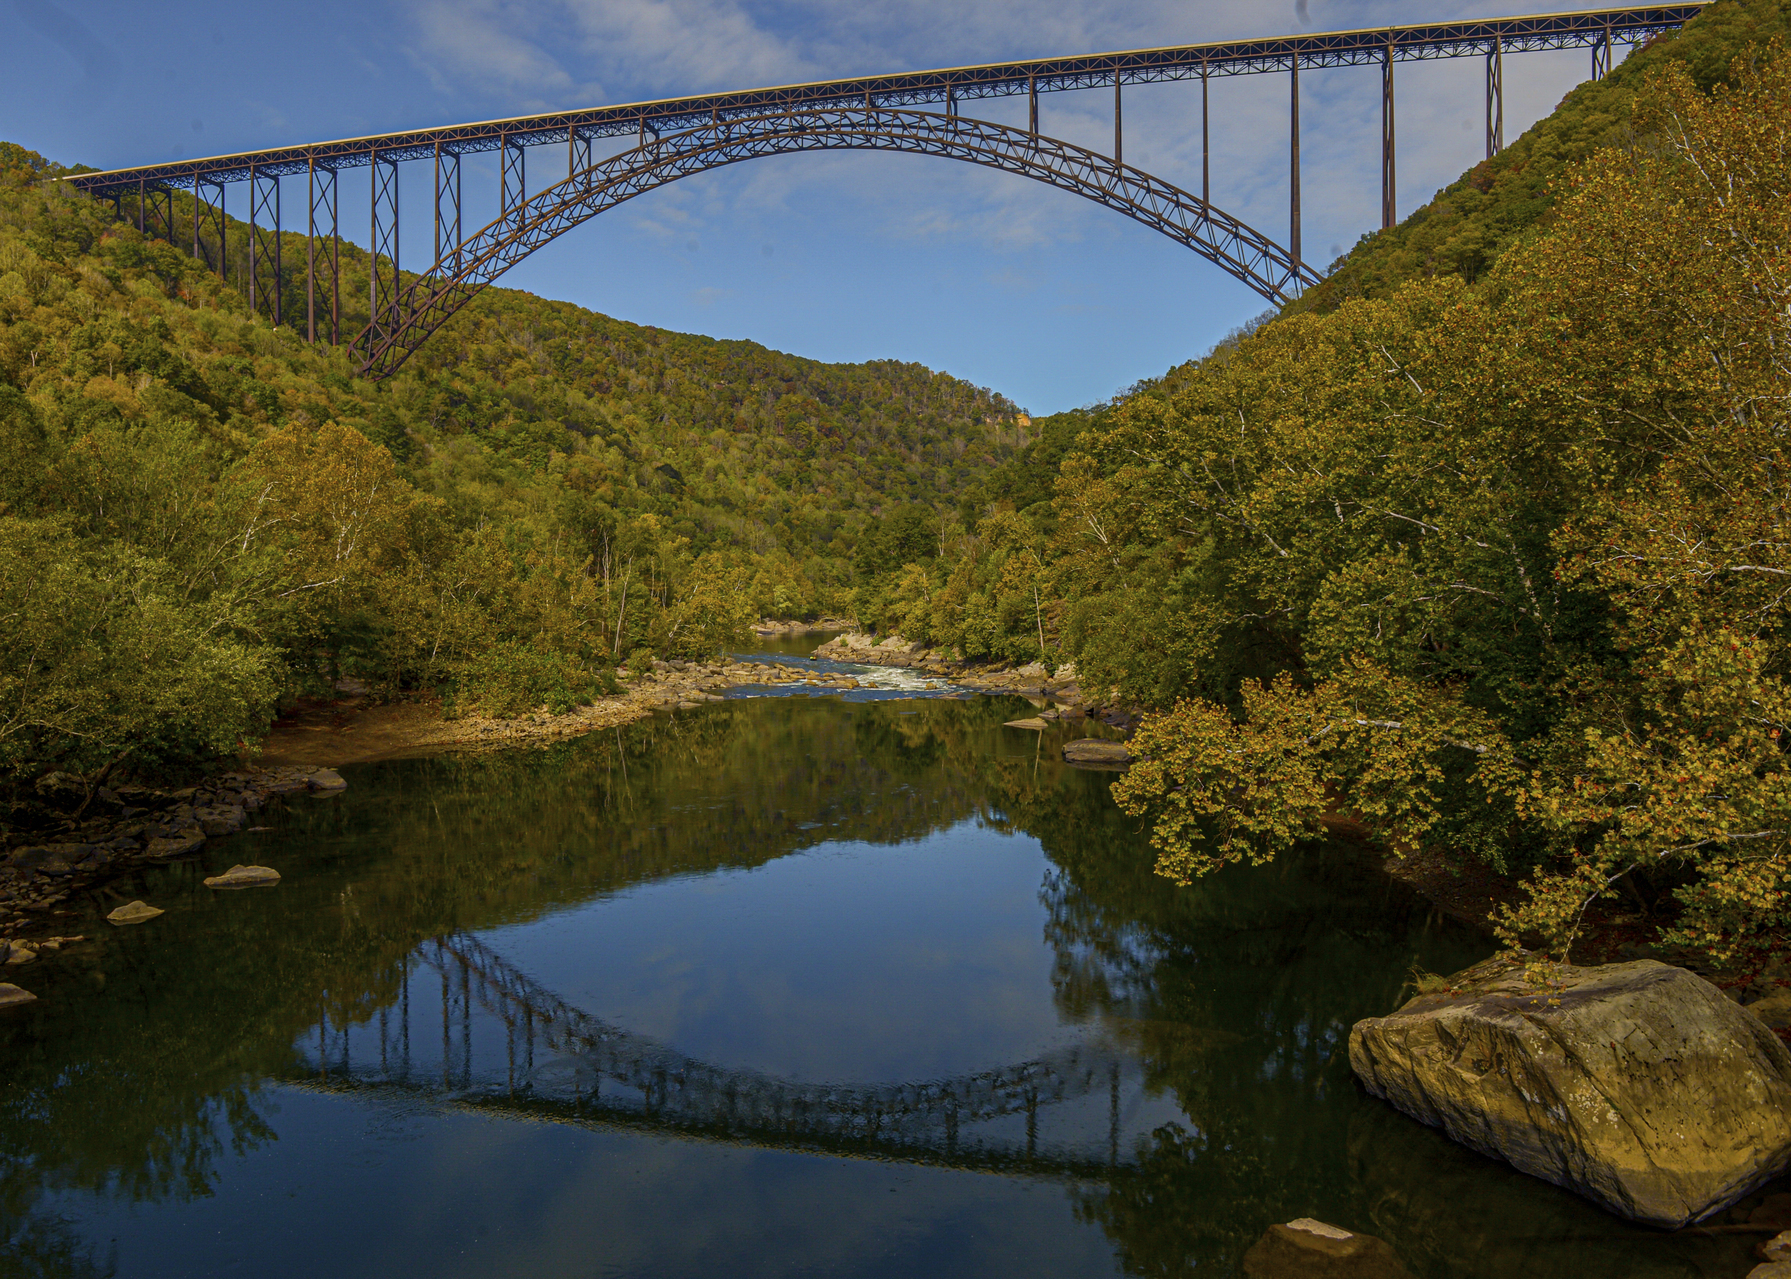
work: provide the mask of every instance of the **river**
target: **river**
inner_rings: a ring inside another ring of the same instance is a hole
[[[1151,874],[1147,844],[1106,794],[1111,775],[1062,766],[1053,735],[1004,728],[1027,704],[889,687],[844,697],[745,696],[545,749],[345,767],[347,792],[274,810],[267,830],[212,842],[199,860],[147,870],[84,905],[87,941],[29,970],[40,1002],[0,1020],[0,1272],[50,1276],[894,1276],[1229,1275],[1268,1224],[1308,1215],[1384,1236],[1419,1276],[1692,1276],[1740,1255],[1735,1240],[1670,1239],[1624,1226],[1575,1198],[1461,1149],[1360,1093],[1346,1066],[1349,1024],[1395,1007],[1413,968],[1447,972],[1490,954],[1491,942],[1445,921],[1341,842],[1179,890]],[[239,860],[274,865],[285,877],[274,889],[220,894],[199,879]],[[110,930],[98,914],[134,896],[168,911],[145,926]]]

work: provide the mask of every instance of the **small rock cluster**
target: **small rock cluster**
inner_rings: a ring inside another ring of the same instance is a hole
[[[208,779],[198,786],[166,791],[139,786],[101,787],[95,798],[96,815],[0,851],[0,941],[27,930],[33,915],[46,914],[75,891],[136,865],[165,861],[197,851],[209,840],[243,830],[259,812],[283,794],[340,792],[347,784],[332,770],[305,766],[234,771]]]

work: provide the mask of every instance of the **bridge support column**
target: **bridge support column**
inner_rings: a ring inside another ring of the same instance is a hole
[[[396,311],[399,286],[399,183],[397,162],[380,156],[376,149],[372,154],[370,185],[371,247],[369,290],[370,325],[377,334],[398,321]],[[381,256],[389,263],[389,276],[382,287]]]
[[[1600,39],[1591,46],[1591,78],[1595,81],[1601,80],[1609,74],[1612,68],[1612,41],[1610,28],[1607,24]]]
[[[1392,227],[1397,221],[1395,112],[1394,92],[1393,47],[1390,39],[1383,51],[1382,122],[1382,168],[1383,182],[1382,205],[1382,230]]]
[[[328,268],[330,293],[328,304],[327,330],[329,343],[336,346],[340,341],[339,208],[336,170],[318,165],[313,158],[308,162],[307,179],[308,218],[307,223],[307,340],[314,344],[317,340],[317,305],[319,213],[323,213],[328,225],[328,242],[323,261]]]
[[[1029,133],[1032,145],[1036,149],[1039,133],[1038,106],[1038,95],[1035,75],[1028,74],[1029,122]]]
[[[1114,147],[1113,154],[1116,165],[1123,163],[1123,138],[1122,121],[1121,78],[1119,70],[1116,65],[1114,76]]]
[[[1208,71],[1203,63],[1201,74],[1202,175],[1202,203],[1210,206],[1210,145],[1208,81]]]
[[[591,138],[587,135],[581,136],[577,128],[568,128],[568,179],[591,167]]]
[[[1502,37],[1495,36],[1492,50],[1487,56],[1486,85],[1486,156],[1489,160],[1501,152],[1503,146]]]
[[[525,152],[522,147],[511,142],[506,137],[500,145],[500,217],[508,217],[514,209],[520,208],[526,200]]]
[[[247,291],[250,310],[253,315],[265,309],[276,328],[282,323],[282,280],[280,183],[278,175],[260,172],[250,165],[249,258],[247,276]],[[271,217],[271,230],[267,221]]]
[[[1300,147],[1300,109],[1297,54],[1291,63],[1290,160],[1290,258],[1297,265],[1302,262],[1301,239],[1301,170]]]
[[[214,267],[221,278],[227,280],[227,227],[225,209],[225,186],[221,183],[202,179],[195,176],[193,189],[194,211],[194,241],[193,256],[210,266],[214,265],[208,240],[205,233],[207,229],[215,233],[217,242],[217,255]],[[215,203],[202,197],[200,193],[202,185],[210,187],[216,196]]]
[[[458,271],[460,264],[460,246],[462,242],[461,159],[459,152],[436,143],[434,159],[434,262],[440,266],[448,252],[452,252],[452,261],[448,264],[450,274]]]
[[[158,236],[171,246],[175,244],[175,226],[173,192],[171,187],[160,185],[149,190],[148,195],[151,216],[149,222],[151,234],[155,234],[156,220],[154,216],[159,207],[161,231]]]

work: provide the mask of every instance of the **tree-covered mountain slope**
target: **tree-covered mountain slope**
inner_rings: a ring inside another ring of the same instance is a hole
[[[995,393],[909,363],[830,365],[736,342],[658,331],[511,290],[487,289],[395,376],[378,384],[355,376],[346,353],[249,313],[240,290],[245,229],[232,223],[224,276],[53,180],[59,168],[16,145],[0,143],[0,618],[0,788],[59,769],[93,775],[125,762],[229,752],[261,735],[278,699],[354,673],[395,692],[437,689],[453,703],[504,713],[588,698],[631,653],[695,656],[739,641],[753,616],[812,614],[849,605],[854,550],[881,508],[955,511],[961,493],[1024,443],[1024,415]],[[364,321],[368,256],[343,245],[344,333]],[[286,316],[304,315],[304,277],[289,269],[282,280]],[[283,260],[302,264],[304,240],[289,236]]]

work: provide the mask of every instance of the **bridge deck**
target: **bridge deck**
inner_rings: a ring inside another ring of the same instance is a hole
[[[432,157],[441,150],[460,155],[509,147],[588,143],[593,138],[678,131],[712,123],[796,110],[868,106],[881,108],[1140,83],[1354,65],[1633,43],[1681,26],[1697,15],[1710,0],[1683,3],[1306,34],[930,70],[675,98],[408,131],[75,175],[66,181],[98,196],[146,185],[232,182],[306,172],[311,167],[337,169]]]

